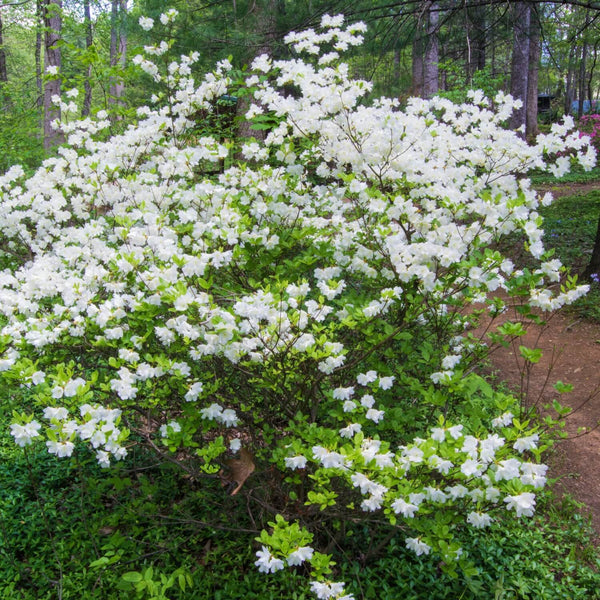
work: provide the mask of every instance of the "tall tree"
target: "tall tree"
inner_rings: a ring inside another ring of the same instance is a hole
[[[439,91],[439,43],[438,39],[439,19],[439,2],[429,2],[427,9],[427,15],[426,38],[425,53],[423,63],[423,94],[425,98],[430,98]]]
[[[530,25],[529,46],[528,67],[527,90],[526,117],[526,137],[529,139],[535,138],[538,133],[538,87],[539,65],[541,53],[541,39],[540,35],[541,29],[538,7],[533,7],[530,11]]]
[[[115,70],[125,68],[126,64],[127,38],[125,24],[125,19],[127,8],[127,0],[111,0],[111,26],[110,49],[110,65]],[[109,90],[109,102],[113,104],[119,104],[124,91],[124,82],[121,74],[111,77],[111,82]]]
[[[514,31],[511,66],[511,77],[510,90],[513,97],[522,101],[522,106],[513,112],[509,125],[514,129],[523,128],[523,135],[525,135],[526,115],[528,84],[531,5],[527,2],[513,2],[512,7],[512,14]]]
[[[4,45],[3,25],[2,16],[2,12],[0,8],[0,83],[8,83],[8,75],[6,61],[6,53]]]
[[[92,88],[90,78],[91,78],[92,68],[91,64],[89,64],[84,83],[84,96],[81,115],[84,117],[89,115],[91,110],[92,94]],[[89,53],[93,43],[93,34],[90,4],[90,0],[84,0],[84,24],[86,36],[86,51]]]
[[[61,90],[60,72],[61,66],[61,50],[58,43],[61,38],[62,24],[62,0],[43,0],[44,34],[44,48],[46,80],[44,84],[43,106],[44,112],[43,124],[44,136],[44,146],[47,150],[62,142],[62,135],[60,131],[52,126],[53,121],[60,118],[60,108],[51,100],[55,96],[60,96]]]

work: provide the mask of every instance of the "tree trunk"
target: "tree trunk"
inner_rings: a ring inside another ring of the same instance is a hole
[[[592,275],[600,276],[600,217],[597,226],[597,230],[594,245],[591,256],[590,261],[588,265],[582,274],[582,278],[587,279],[591,279]]]
[[[576,52],[575,47],[572,46],[569,52],[569,58],[565,92],[565,99],[564,110],[565,114],[570,114],[572,111],[573,95],[575,75],[575,64]]]
[[[415,27],[412,45],[412,90],[411,92],[413,96],[421,97],[423,95],[424,85],[424,64],[423,60],[425,40],[424,39],[421,15],[419,15]]]
[[[0,9],[0,83],[8,83],[8,77],[6,61],[6,54],[4,46],[2,14]]]
[[[43,94],[42,71],[41,56],[42,40],[43,18],[43,13],[41,0],[36,0],[36,31],[35,54],[35,65],[36,85],[38,94],[37,95],[37,106],[41,111],[43,108]],[[41,122],[41,129],[43,129],[43,123]]]
[[[473,75],[477,70],[481,70],[485,68],[486,56],[486,6],[475,6],[467,9],[466,27],[467,41],[467,76],[469,84],[471,84]]]
[[[110,65],[114,68],[119,67],[124,70],[126,64],[126,58],[127,40],[124,21],[127,7],[127,0],[112,0],[111,5],[111,27],[110,50]],[[116,76],[112,75],[109,90],[109,104],[119,105],[124,91],[124,81],[120,75]]]
[[[60,96],[61,88],[60,75],[48,75],[49,70],[57,69],[60,74],[61,62],[61,51],[57,44],[61,37],[62,19],[62,0],[45,0],[43,5],[44,27],[45,70],[48,77],[44,84],[43,104],[44,110],[44,148],[48,150],[62,142],[63,138],[61,132],[52,126],[53,121],[60,118],[60,109],[52,101],[53,96]]]
[[[84,84],[84,96],[81,114],[84,117],[88,116],[91,110],[92,94],[92,88],[90,78],[91,80],[92,68],[89,64],[86,77]],[[84,21],[86,36],[86,49],[89,53],[93,43],[93,35],[90,6],[90,0],[84,0]]]
[[[439,16],[439,4],[433,1],[428,7],[426,35],[426,43],[424,60],[423,65],[423,97],[430,98],[439,91],[439,45],[438,38]]]
[[[255,31],[258,36],[258,42],[252,54],[253,58],[266,54],[272,57],[274,43],[277,37],[277,15],[281,5],[277,0],[263,0],[255,3],[256,11],[256,20]],[[255,130],[251,129],[251,123],[244,118],[242,118],[239,123],[238,134],[241,138],[255,138],[263,141],[267,133],[263,130]],[[245,96],[238,100],[236,111],[239,117],[245,115],[249,108],[249,99]]]
[[[510,120],[510,128],[515,129],[523,128],[521,135],[525,136],[526,113],[528,84],[530,25],[531,5],[526,2],[514,2],[513,7],[513,23],[514,29],[512,59],[511,64],[511,93],[514,98],[522,100],[522,107],[514,110]]]
[[[586,87],[586,79],[587,47],[587,43],[583,42],[582,53],[579,67],[578,86],[578,119],[584,114],[584,107]]]
[[[531,8],[530,30],[527,89],[526,122],[526,138],[534,140],[538,134],[538,86],[539,64],[541,53],[540,26],[539,15],[535,7]]]

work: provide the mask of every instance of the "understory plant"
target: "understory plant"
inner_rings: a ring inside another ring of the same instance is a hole
[[[316,598],[353,598],[337,575],[332,551],[345,544],[345,524],[362,524],[383,549],[394,538],[418,556],[435,554],[448,575],[474,575],[475,567],[456,533],[535,514],[536,492],[546,484],[546,466],[539,461],[545,444],[541,425],[521,416],[513,398],[495,391],[472,370],[486,348],[468,332],[478,313],[497,315],[515,302],[527,317],[571,303],[587,291],[544,251],[539,206],[552,200],[535,192],[524,174],[532,168],[563,174],[575,159],[588,169],[595,163],[595,149],[566,120],[531,146],[504,125],[516,102],[500,92],[492,108],[481,92],[469,93],[470,102],[458,106],[446,99],[412,99],[404,110],[391,98],[369,99],[370,83],[351,79],[339,53],[362,42],[363,24],[345,26],[342,18],[325,16],[320,30],[289,34],[290,60],[258,56],[247,73],[236,72],[226,60],[198,84],[190,74],[196,54],[156,65],[169,54],[169,42],[159,43],[134,61],[167,90],[152,107],[140,107],[138,123],[106,141],[107,117],[60,123],[68,143],[29,179],[15,166],[0,179],[3,272],[0,277],[0,310],[3,316],[1,368],[4,384],[27,399],[14,414],[11,432],[18,445],[43,444],[59,458],[89,452],[107,469],[141,445],[185,471],[191,486],[220,483],[223,495],[246,495],[249,518],[262,530],[256,550],[256,568],[267,574],[286,568],[304,570]],[[257,133],[255,138],[229,138],[209,116],[223,98],[244,98],[249,107],[242,117]],[[537,268],[520,270],[496,248],[497,241],[521,231]],[[524,334],[522,324],[508,322],[496,333],[495,342]],[[60,107],[66,117],[76,109],[74,92]],[[177,16],[173,9],[163,16],[166,23]]]

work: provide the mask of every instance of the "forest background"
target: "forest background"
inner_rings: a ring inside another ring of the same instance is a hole
[[[539,104],[543,122],[555,120],[562,114],[581,114],[595,108],[600,90],[598,63],[598,7],[592,2],[527,2],[335,1],[235,0],[228,1],[174,3],[183,18],[169,30],[175,54],[198,51],[201,57],[195,72],[211,69],[217,61],[230,56],[239,68],[264,51],[281,58],[287,51],[281,41],[288,32],[315,26],[323,14],[345,14],[348,20],[363,20],[369,25],[365,44],[350,60],[355,76],[374,82],[374,93],[405,99],[412,95],[427,98],[440,93],[454,100],[464,99],[467,88],[481,89],[489,95],[501,89],[523,100],[523,107],[514,114],[511,127],[526,125],[529,138],[537,133]],[[108,107],[121,120],[156,91],[156,84],[132,65],[131,59],[152,39],[138,24],[139,16],[157,17],[165,7],[165,2],[87,1],[64,1],[33,0],[0,4],[0,72],[1,104],[0,143],[3,149],[0,166],[3,170],[17,162],[32,166],[38,164],[45,151],[59,141],[49,123],[59,114],[51,102],[52,95],[75,87],[81,90],[79,102],[82,117]]]

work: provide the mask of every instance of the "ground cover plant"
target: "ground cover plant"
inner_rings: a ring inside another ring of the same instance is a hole
[[[168,42],[158,43],[135,61],[166,89],[156,106],[140,108],[138,123],[105,141],[106,116],[61,124],[68,142],[30,178],[15,166],[0,179],[3,269],[0,285],[3,315],[1,373],[13,413],[10,434],[28,456],[46,447],[52,461],[78,461],[99,471],[89,475],[79,503],[108,502],[107,542],[93,547],[98,556],[88,567],[119,574],[112,592],[151,597],[182,597],[201,565],[187,563],[182,550],[210,544],[215,531],[247,533],[254,575],[281,581],[296,591],[295,576],[305,576],[311,597],[349,599],[361,592],[343,578],[393,546],[438,569],[465,590],[478,575],[477,531],[501,532],[532,516],[547,473],[540,455],[548,445],[547,426],[521,414],[516,399],[492,388],[472,370],[486,348],[467,333],[479,310],[498,315],[506,303],[487,294],[501,287],[528,317],[569,304],[586,292],[544,249],[539,208],[550,199],[537,194],[523,174],[533,168],[564,174],[575,160],[590,169],[596,152],[566,121],[531,145],[503,126],[515,103],[499,93],[492,108],[481,92],[470,93],[470,103],[456,105],[445,99],[411,100],[405,110],[388,98],[366,101],[370,84],[350,79],[338,53],[361,42],[362,24],[345,26],[341,17],[324,17],[321,30],[288,35],[295,57],[286,61],[257,57],[248,73],[235,72],[226,60],[198,84],[189,75],[196,54],[171,60]],[[260,134],[253,140],[224,136],[218,121],[205,118],[224,97],[245,97],[250,105],[245,117]],[[493,245],[512,232],[523,232],[535,267],[520,270]],[[171,542],[159,531],[154,551],[147,513],[156,515],[155,522],[173,526]],[[496,342],[523,334],[521,323],[504,323],[494,338]],[[180,560],[157,575],[150,563],[154,552]],[[89,484],[104,477],[115,489],[110,494]],[[61,111],[73,112],[75,92],[68,92]],[[128,498],[123,511],[114,508],[119,489]],[[188,538],[178,536],[177,523],[195,528]],[[177,13],[171,10],[160,18],[167,24]]]

